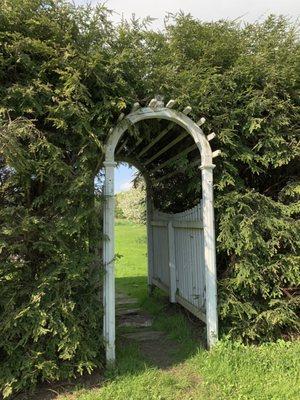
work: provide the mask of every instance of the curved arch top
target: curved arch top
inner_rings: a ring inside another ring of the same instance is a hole
[[[202,130],[193,120],[183,113],[175,110],[163,107],[164,108],[155,108],[145,107],[127,115],[122,121],[118,123],[110,134],[106,143],[105,150],[105,162],[114,162],[114,155],[117,144],[127,129],[131,126],[140,121],[150,119],[163,119],[171,121],[179,125],[187,131],[192,137],[199,150],[201,157],[201,167],[212,167],[212,151],[209,143],[205,135]]]
[[[114,245],[114,215],[115,211],[114,184],[115,150],[122,136],[128,128],[140,121],[151,119],[161,119],[168,120],[180,126],[192,137],[201,157],[202,197],[201,203],[196,210],[202,213],[204,253],[205,287],[207,343],[209,348],[215,344],[218,338],[217,297],[217,286],[215,241],[213,195],[213,155],[208,139],[198,125],[184,113],[165,107],[145,107],[131,112],[110,131],[105,147],[105,159],[104,163],[105,175],[103,192],[104,196],[103,211],[103,237],[107,239],[103,245],[103,263],[105,271],[103,289],[104,318],[103,323],[103,336],[106,348],[106,361],[112,364],[115,360],[115,288],[114,265],[115,254]],[[172,216],[167,226],[168,232],[168,254],[171,254],[168,265],[170,270],[170,301],[176,301],[176,264],[174,256],[174,231],[172,225]],[[148,247],[151,249],[151,240],[153,241],[152,223],[151,219],[154,214],[153,203],[148,195],[147,202],[147,222],[149,243]],[[147,181],[147,188],[152,187],[149,172],[142,168],[138,160],[127,159],[123,157],[122,161],[129,162],[136,165],[141,171],[141,168]],[[152,279],[152,251],[148,255],[148,281],[151,285]],[[186,216],[186,213],[181,213],[174,216]],[[159,216],[165,216],[161,212]],[[148,163],[152,162],[150,157]]]

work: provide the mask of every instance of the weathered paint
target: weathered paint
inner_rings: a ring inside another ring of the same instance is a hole
[[[205,277],[206,275],[206,293],[207,337],[208,347],[211,349],[218,339],[218,329],[217,306],[217,288],[216,265],[215,235],[214,220],[213,195],[213,170],[214,166],[212,163],[211,165],[201,166],[202,174],[203,207],[204,239]]]
[[[203,231],[202,208],[200,204],[191,209],[181,213],[173,214],[163,213],[154,209],[152,225],[156,227],[156,234],[157,238],[154,242],[153,255],[154,253],[154,270],[155,274],[153,277],[155,282],[160,281],[165,285],[170,296],[170,302],[176,302],[176,294],[185,302],[184,306],[189,303],[193,311],[198,317],[201,312],[201,316],[205,315],[205,269],[203,239]],[[170,270],[169,275],[166,274],[167,268],[167,264]],[[168,243],[168,252],[165,246],[166,242]]]
[[[172,289],[171,300],[174,301],[174,264],[176,272],[176,292],[175,299],[192,311],[196,309],[199,317],[205,320],[204,313],[201,311],[205,305],[206,312],[207,334],[208,347],[212,347],[216,341],[218,333],[217,316],[216,267],[214,220],[212,174],[213,165],[212,160],[219,152],[212,153],[208,140],[199,126],[205,122],[204,117],[198,121],[198,125],[183,113],[162,106],[162,102],[152,99],[148,107],[139,109],[136,105],[132,112],[117,123],[116,127],[111,131],[105,149],[105,176],[104,193],[105,201],[103,210],[104,216],[103,232],[107,240],[104,241],[103,258],[105,268],[104,291],[104,324],[103,333],[106,344],[106,355],[108,363],[115,362],[115,298],[114,275],[114,186],[113,175],[115,155],[115,149],[124,133],[137,122],[149,119],[165,119],[181,126],[193,139],[199,150],[201,156],[202,186],[203,201],[202,205],[203,225],[186,226],[176,226],[172,224],[175,254],[175,262],[170,262],[169,253],[173,251],[168,238],[169,222],[161,226],[149,224],[151,214],[148,214],[148,233],[152,232],[151,239],[148,245],[152,246],[152,259],[148,264],[149,278],[149,282],[154,283],[156,274],[160,275],[161,281],[157,281],[163,287],[170,287],[170,270],[172,278]],[[190,210],[181,214],[182,220],[197,222],[201,219],[201,213],[198,208],[196,213],[198,217],[197,221],[191,220]],[[160,249],[161,256],[159,260],[153,249]],[[200,268],[195,268],[194,260],[196,260]],[[189,236],[181,232],[190,231]],[[177,267],[178,262],[182,267]],[[183,295],[179,294],[181,289]]]
[[[106,359],[108,363],[113,363],[115,359],[115,290],[114,253],[114,211],[115,207],[114,188],[114,168],[117,163],[111,162],[104,162],[105,172],[104,192],[103,219],[103,236],[104,240],[103,247],[103,263],[105,268],[103,290],[104,315],[103,326],[103,334],[106,346]]]

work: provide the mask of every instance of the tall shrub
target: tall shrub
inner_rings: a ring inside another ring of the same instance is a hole
[[[222,330],[236,337],[257,341],[275,338],[284,333],[299,331],[299,299],[300,269],[299,250],[300,238],[299,211],[300,190],[299,169],[299,143],[300,121],[299,103],[300,49],[297,24],[290,23],[286,18],[270,16],[265,22],[243,26],[232,22],[204,23],[191,17],[180,14],[168,20],[165,43],[151,36],[152,48],[156,47],[156,64],[153,68],[151,78],[156,91],[177,100],[178,104],[192,104],[194,120],[203,115],[207,121],[203,128],[206,134],[214,130],[218,136],[212,143],[213,149],[221,149],[223,155],[216,160],[215,179],[215,194],[220,325]],[[182,189],[192,192],[199,188],[199,172],[190,171],[190,181],[182,180]],[[174,195],[173,190],[161,190],[163,204],[168,204]],[[185,160],[180,160],[179,165],[185,165]]]
[[[67,1],[45,0],[3,0],[0,5],[0,291],[0,387],[5,397],[16,390],[35,385],[37,381],[67,378],[103,364],[103,348],[101,340],[102,323],[101,284],[101,261],[98,254],[101,226],[99,206],[95,207],[94,178],[101,165],[103,133],[107,131],[115,117],[126,106],[125,97],[130,104],[135,98],[135,85],[127,83],[124,71],[116,63],[116,33],[109,19],[109,12],[103,7],[76,7]],[[129,56],[118,51],[118,55],[126,62]]]
[[[213,146],[222,150],[222,157],[215,162],[215,195],[218,251],[220,329],[234,336],[254,341],[271,339],[298,330],[299,244],[299,43],[296,27],[283,18],[271,17],[262,23],[243,27],[231,22],[204,23],[180,14],[167,22],[166,32],[151,32],[137,20],[114,27],[109,20],[109,12],[103,7],[76,7],[64,0],[3,0],[0,5],[0,342],[0,385],[5,397],[15,390],[34,385],[38,381],[70,377],[77,373],[102,365],[101,328],[101,262],[98,256],[101,226],[99,200],[95,203],[94,178],[102,164],[102,146],[120,111],[128,111],[135,100],[145,104],[156,93],[177,99],[177,107],[192,104],[194,118],[206,116],[205,132],[216,130],[217,138]],[[190,171],[181,188],[187,194],[199,190],[199,172]],[[172,180],[161,189],[161,207],[166,209],[175,197]]]

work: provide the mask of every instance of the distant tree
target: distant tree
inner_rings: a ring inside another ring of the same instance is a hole
[[[146,223],[146,187],[145,183],[143,179],[139,178],[135,182],[133,187],[127,191],[123,191],[117,194],[116,195],[116,213],[117,217],[126,219],[132,221],[136,223],[142,224]]]

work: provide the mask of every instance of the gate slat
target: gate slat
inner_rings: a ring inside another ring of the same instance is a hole
[[[202,211],[202,205],[201,203],[191,209],[177,214],[170,214],[155,210],[153,212],[153,219],[151,223],[153,231],[153,256],[154,284],[168,291],[170,297],[170,301],[177,301],[199,318],[205,321],[205,285],[204,254],[203,224]]]

